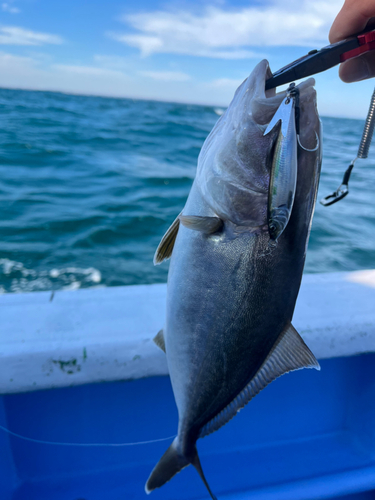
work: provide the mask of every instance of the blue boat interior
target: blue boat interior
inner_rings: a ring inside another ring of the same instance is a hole
[[[322,371],[304,370],[283,376],[265,389],[222,429],[198,442],[198,449],[205,474],[212,489],[220,500],[289,500],[320,499],[364,500],[375,499],[375,353],[356,356],[321,361]],[[21,435],[45,441],[73,443],[123,443],[150,440],[175,435],[177,427],[177,412],[168,376],[131,381],[97,384],[0,396],[0,424]],[[29,442],[0,430],[0,499],[5,500],[119,500],[146,499],[144,485],[153,467],[169,445],[169,441],[125,447],[92,447],[84,448]],[[208,494],[194,467],[188,467],[160,489],[151,493],[151,500],[208,500]]]

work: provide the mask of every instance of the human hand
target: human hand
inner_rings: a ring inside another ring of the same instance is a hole
[[[375,28],[375,0],[346,0],[342,8],[333,23],[329,35],[330,44],[337,42],[362,31],[367,27],[371,27]],[[339,74],[340,78],[345,82],[352,82],[367,79],[375,76],[375,52],[371,51],[360,56],[347,61],[340,65]]]

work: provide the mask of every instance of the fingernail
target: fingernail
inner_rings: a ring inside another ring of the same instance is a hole
[[[340,72],[340,76],[343,81],[348,83],[358,81],[360,81],[371,77],[369,70],[367,62],[360,57],[353,59],[348,61],[341,65]]]

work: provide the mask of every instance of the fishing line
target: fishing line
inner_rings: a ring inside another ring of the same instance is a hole
[[[175,435],[164,438],[157,439],[153,440],[134,442],[128,443],[70,443],[60,442],[46,441],[23,436],[8,429],[0,424],[0,430],[2,430],[10,435],[26,441],[42,444],[54,445],[59,446],[84,447],[120,447],[141,445],[150,444],[158,442],[166,441],[176,437]]]

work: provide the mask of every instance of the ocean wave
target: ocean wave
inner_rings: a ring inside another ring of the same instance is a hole
[[[128,285],[166,282],[168,263],[155,267],[152,261],[155,250],[166,230],[183,208],[196,172],[198,154],[205,138],[225,110],[223,106],[204,106],[113,98],[77,96],[51,92],[37,92],[0,89],[2,126],[0,130],[1,163],[0,168],[0,293]],[[342,202],[327,209],[317,203],[305,268],[307,272],[339,271],[374,267],[375,243],[373,232],[375,222],[373,189],[375,172],[371,159],[375,157],[375,149],[373,145],[368,160],[357,161],[351,180],[350,195]],[[318,199],[337,189],[347,165],[356,155],[363,128],[362,121],[330,118],[324,118],[324,159]]]
[[[75,290],[84,287],[98,286],[102,280],[101,272],[97,269],[92,267],[84,268],[74,267],[56,268],[41,270],[29,269],[21,262],[3,258],[0,261],[0,280],[3,284],[0,287],[0,293],[5,293],[12,292],[14,293],[40,291],[58,290]]]

